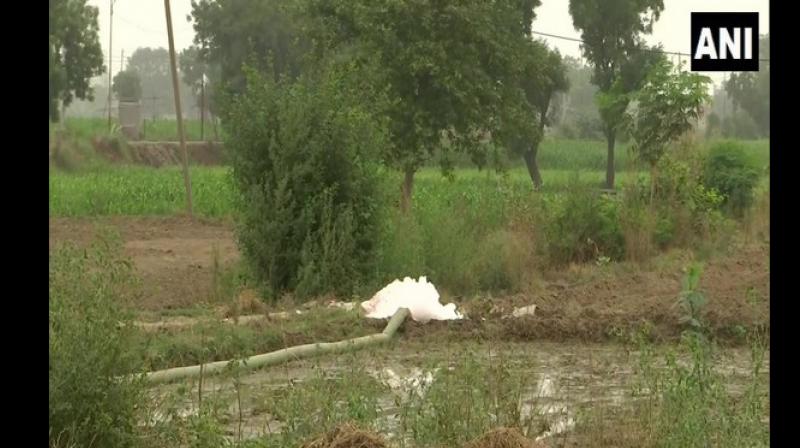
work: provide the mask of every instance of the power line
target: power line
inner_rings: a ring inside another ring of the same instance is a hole
[[[532,31],[532,34],[540,35],[565,40],[581,43],[585,42],[581,39],[572,37],[541,32],[536,31]],[[681,56],[691,57],[691,54],[687,53],[677,52],[657,49],[651,48],[639,48],[635,50],[642,51],[646,51],[655,52],[672,55]],[[769,62],[769,59],[759,59],[759,61],[764,62]]]

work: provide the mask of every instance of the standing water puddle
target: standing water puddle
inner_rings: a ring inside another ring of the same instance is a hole
[[[552,343],[454,344],[433,348],[414,342],[398,342],[386,347],[335,357],[328,356],[315,360],[296,361],[277,367],[245,372],[240,375],[238,400],[233,379],[222,376],[203,378],[203,400],[222,400],[226,405],[226,426],[230,437],[246,439],[280,431],[282,424],[266,410],[270,405],[269,393],[322,376],[333,381],[350,375],[367,373],[387,386],[386,393],[378,399],[382,417],[379,425],[388,436],[399,430],[398,399],[416,390],[423,391],[436,377],[435,368],[443,369],[458,363],[467,349],[478,362],[505,363],[509,371],[525,384],[519,406],[522,418],[535,414],[544,415],[552,433],[569,430],[581,411],[599,406],[621,406],[631,402],[638,354],[628,352],[620,345]],[[715,369],[726,376],[730,393],[740,393],[748,383],[751,370],[750,351],[745,348],[719,350]],[[156,387],[152,391],[154,398],[169,401],[178,415],[185,416],[197,413],[199,399],[198,380]],[[760,373],[769,378],[769,352]],[[166,418],[160,413],[152,417],[151,421]],[[657,365],[662,365],[663,356],[657,356]]]

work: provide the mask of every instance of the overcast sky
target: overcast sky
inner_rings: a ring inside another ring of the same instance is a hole
[[[665,0],[665,9],[655,26],[653,34],[645,38],[651,44],[662,43],[665,50],[689,54],[690,42],[690,13],[706,11],[760,12],[759,33],[764,34],[769,32],[769,0]],[[128,56],[138,47],[168,47],[163,0],[117,0],[114,5],[112,72],[119,72],[122,53]],[[536,9],[537,18],[533,25],[533,31],[579,38],[579,34],[574,28],[568,10],[568,0],[542,0],[541,6]],[[194,34],[192,26],[185,18],[191,11],[191,0],[171,0],[175,47],[179,51],[191,45]],[[109,0],[89,0],[89,4],[97,6],[100,14],[99,21],[101,42],[108,64],[109,12]],[[560,39],[539,36],[565,55],[580,57],[579,43]],[[723,79],[723,73],[707,73],[718,83]]]

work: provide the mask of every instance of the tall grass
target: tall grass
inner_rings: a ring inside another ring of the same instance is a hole
[[[51,254],[49,262],[49,402],[50,446],[56,448],[71,446],[135,446],[136,437],[137,409],[143,393],[140,381],[119,376],[136,371],[141,364],[141,357],[131,343],[134,334],[127,323],[131,318],[127,301],[134,297],[136,280],[132,273],[130,261],[121,256],[121,245],[116,238],[99,240],[88,250],[66,245],[59,247]]]

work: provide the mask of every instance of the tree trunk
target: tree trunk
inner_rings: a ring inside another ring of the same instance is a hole
[[[615,132],[611,132],[607,133],[607,157],[606,180],[606,189],[613,189],[615,182],[615,159],[614,155],[615,141]]]
[[[535,190],[538,191],[542,188],[542,178],[539,169],[537,159],[538,148],[537,150],[532,148],[525,152],[523,156],[531,179]]]
[[[415,174],[413,169],[407,168],[405,171],[402,187],[401,209],[404,214],[410,213],[411,206],[413,187],[414,174]]]

